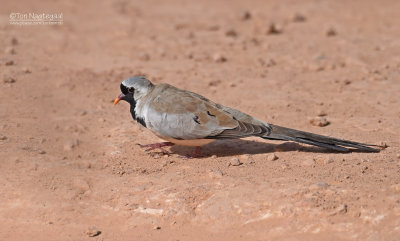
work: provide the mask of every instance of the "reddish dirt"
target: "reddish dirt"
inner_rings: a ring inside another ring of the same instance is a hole
[[[399,16],[400,0],[371,1],[288,1],[124,1],[5,1],[1,2],[0,17],[0,68],[1,72],[0,115],[0,240],[400,240],[400,20]],[[112,102],[120,92],[119,85],[122,80],[136,74],[144,74],[155,83],[169,83],[201,94],[219,103],[239,109],[274,124],[374,144],[386,143],[389,147],[379,153],[335,153],[301,144],[267,141],[254,138],[213,143],[203,148],[205,157],[194,159],[178,158],[194,150],[187,147],[172,147],[170,156],[144,152],[138,145],[160,141],[152,133],[133,121],[126,102],[113,107]],[[52,26],[16,26],[8,24],[11,12],[63,13],[63,24]],[[322,127],[310,125],[310,120],[325,111],[329,125]],[[241,166],[229,165],[233,158],[240,158]],[[273,152],[279,159],[270,158]]]

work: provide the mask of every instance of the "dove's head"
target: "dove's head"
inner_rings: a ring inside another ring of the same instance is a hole
[[[140,98],[145,95],[150,91],[151,91],[154,86],[146,77],[142,76],[135,76],[124,80],[121,84],[120,87],[122,93],[115,99],[114,104],[115,106],[120,100],[124,100],[130,103],[135,102]]]

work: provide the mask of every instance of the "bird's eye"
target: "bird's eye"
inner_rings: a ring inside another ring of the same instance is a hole
[[[129,93],[133,93],[134,92],[134,88],[133,87],[129,87],[128,90]]]

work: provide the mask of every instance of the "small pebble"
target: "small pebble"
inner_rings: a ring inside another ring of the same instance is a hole
[[[326,36],[330,37],[338,35],[337,34],[337,32],[335,28],[331,27],[326,31]]]
[[[397,153],[396,156],[399,160],[400,158],[400,153]]]
[[[231,159],[228,165],[229,166],[240,166],[242,164],[239,159],[240,158],[237,158],[235,157]]]
[[[208,174],[210,178],[216,179],[214,178],[219,178],[223,177],[223,172],[218,169],[216,170],[210,170]]]
[[[239,19],[243,21],[251,19],[251,13],[249,11],[245,10],[244,10],[240,12],[239,15]]]
[[[162,228],[159,226],[154,226],[153,229],[156,230],[160,230]]]
[[[396,192],[399,192],[400,194],[400,184],[395,184],[391,186],[391,189]]]
[[[317,65],[319,66],[315,66],[317,67],[314,69],[316,72],[320,72],[325,70],[325,67],[321,65]]]
[[[89,237],[93,237],[97,236],[101,234],[101,232],[98,228],[94,227],[90,227],[86,232],[86,233]]]
[[[267,158],[268,161],[274,161],[280,158],[274,153],[271,154],[269,154]]]
[[[219,53],[215,53],[213,56],[214,63],[215,62],[219,63],[226,62],[227,60],[227,58],[221,54]]]
[[[237,33],[234,29],[230,29],[226,31],[225,34],[226,36],[231,37],[237,37],[238,34]]]
[[[158,153],[154,152],[149,152],[149,155],[155,159],[160,159],[161,157],[162,156]]]
[[[188,52],[186,55],[187,58],[192,59],[194,58],[194,56],[192,52]]]
[[[80,140],[76,139],[72,139],[74,140],[69,140],[65,142],[63,147],[64,151],[70,151],[74,149],[75,148],[80,145]]]
[[[8,54],[12,54],[12,55],[16,54],[16,52],[14,48],[12,47],[8,47],[5,49],[5,53]]]
[[[282,33],[282,28],[281,26],[276,24],[272,22],[272,24],[271,22],[267,31],[267,34],[278,34]]]
[[[208,86],[217,86],[222,83],[222,81],[218,79],[219,80],[211,80],[208,84]]]
[[[351,80],[347,79],[346,78],[343,82],[344,85],[349,85],[353,82]]]
[[[46,151],[42,150],[38,150],[40,151],[37,153],[42,154],[46,154]]]
[[[14,36],[11,40],[11,44],[14,45],[18,45],[18,39],[15,37]]]
[[[165,167],[170,164],[173,164],[175,162],[172,160],[165,160],[162,165],[164,167]]]
[[[4,135],[0,134],[0,140],[6,140],[8,138]]]
[[[319,117],[323,116],[327,116],[327,114],[324,110],[320,110],[317,115],[317,116],[321,116]]]
[[[315,164],[316,163],[314,158],[309,158],[305,160],[303,160],[301,164],[304,166],[311,166]]]
[[[269,59],[268,59],[266,63],[266,67],[271,67],[276,65],[277,64],[275,60],[271,58]]]
[[[25,67],[23,67],[22,70],[24,73],[31,73],[32,72],[29,68]]]
[[[347,204],[343,204],[341,205],[334,210],[334,211],[329,214],[330,216],[334,216],[334,215],[347,213],[348,209]]]
[[[333,163],[334,162],[334,158],[330,157],[329,157],[325,159],[324,162],[326,164]]]
[[[318,126],[323,127],[329,125],[330,123],[326,118],[322,116],[317,116],[319,117],[316,117],[310,120],[310,124],[312,124],[314,126]]]
[[[281,167],[282,170],[285,170],[289,169],[289,165],[285,164],[282,164]]]
[[[306,17],[303,15],[299,13],[297,13],[292,17],[292,21],[295,22],[304,22],[306,21]]]
[[[6,83],[15,83],[16,81],[13,77],[7,76],[6,75],[3,79],[3,82]]]
[[[15,64],[16,63],[12,60],[7,60],[5,63],[6,66],[10,66]]]
[[[254,164],[255,162],[252,156],[250,155],[241,155],[240,158],[240,160],[242,160],[244,164]]]

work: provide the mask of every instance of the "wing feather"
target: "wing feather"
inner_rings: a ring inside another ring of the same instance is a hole
[[[263,136],[270,132],[270,128],[262,122],[240,111],[217,104],[200,95],[192,92],[179,89],[167,84],[161,84],[156,86],[151,94],[151,98],[139,101],[143,103],[142,109],[147,109],[145,118],[147,127],[162,136],[172,137],[176,139],[181,139],[185,140],[194,139],[209,139],[232,138],[239,138],[253,136]]]

